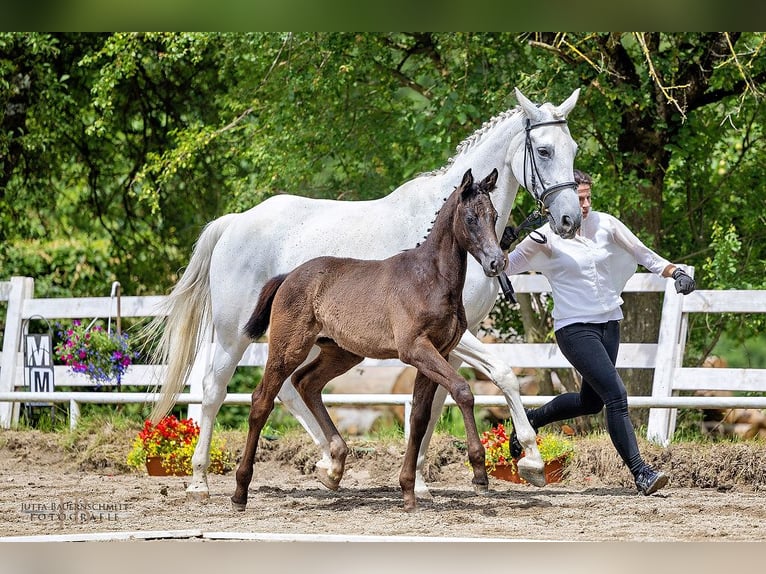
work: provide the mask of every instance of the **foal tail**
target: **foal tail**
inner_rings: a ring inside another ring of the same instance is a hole
[[[288,274],[283,274],[274,277],[267,281],[262,289],[256,306],[250,318],[244,328],[245,333],[252,339],[255,340],[263,335],[269,326],[272,304],[278,289],[285,280]]]
[[[162,331],[157,348],[150,355],[151,364],[167,365],[165,380],[161,387],[159,402],[155,403],[150,418],[155,424],[172,409],[178,396],[183,389],[205,335],[212,333],[211,297],[209,282],[210,264],[214,247],[225,230],[237,214],[227,214],[207,224],[196,243],[189,263],[181,278],[163,303],[160,313],[145,329],[141,336],[147,342]]]

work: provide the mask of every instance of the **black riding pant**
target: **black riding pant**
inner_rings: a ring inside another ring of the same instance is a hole
[[[611,439],[620,456],[634,475],[645,465],[639,452],[634,429],[628,413],[627,392],[615,366],[620,342],[620,326],[618,320],[604,323],[575,323],[562,328],[555,332],[557,342],[563,354],[582,376],[580,393],[567,393],[559,395],[542,407],[527,412],[530,422],[536,430],[552,422],[598,413],[605,407],[607,428]]]

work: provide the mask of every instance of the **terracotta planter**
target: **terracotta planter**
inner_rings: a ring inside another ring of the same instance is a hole
[[[490,475],[496,478],[520,484],[528,484],[525,480],[518,475],[515,465],[501,464],[497,464],[495,469],[489,472]],[[562,481],[565,458],[559,458],[544,463],[544,470],[546,483],[556,483]]]
[[[172,472],[167,471],[161,464],[161,457],[157,456],[152,456],[146,458],[146,467],[147,471],[150,476],[188,476],[188,474],[182,471]]]

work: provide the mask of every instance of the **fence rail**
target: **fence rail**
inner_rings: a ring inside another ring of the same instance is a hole
[[[660,330],[657,343],[622,343],[617,360],[617,368],[638,368],[655,370],[652,396],[629,396],[628,401],[630,408],[650,408],[647,437],[666,446],[674,432],[676,411],[680,408],[766,408],[766,369],[702,369],[682,367],[690,313],[766,313],[766,291],[698,291],[684,297],[675,294],[672,282],[647,273],[633,275],[626,287],[626,291],[663,293],[663,303]],[[25,390],[23,356],[20,345],[30,318],[65,319],[116,316],[115,301],[109,297],[69,298],[33,298],[34,280],[26,277],[14,277],[9,281],[0,282],[0,302],[7,301],[4,342],[0,363],[0,427],[7,428],[17,421],[19,404],[33,402],[70,403],[70,425],[76,425],[80,403],[122,404],[131,403],[153,403],[158,396],[152,392],[103,392],[73,391],[46,393],[31,393]],[[492,345],[498,358],[515,367],[544,368],[571,368],[555,344],[515,343]],[[405,405],[405,422],[411,406],[411,396],[395,394],[324,394],[323,399],[327,405]],[[124,317],[156,317],[164,300],[163,296],[121,297],[120,314]],[[161,379],[163,366],[133,365],[123,379],[123,385],[153,388]],[[198,417],[202,397],[200,373],[192,372],[186,391],[178,396],[177,404],[189,405],[190,416]],[[511,278],[517,293],[538,293],[551,291],[547,280],[538,274]],[[66,367],[56,365],[54,369],[56,385],[77,388],[94,387],[83,375],[74,374]],[[760,391],[764,396],[707,397],[679,396],[679,391],[704,390]],[[262,366],[266,362],[267,344],[259,343],[248,347],[239,366]],[[399,360],[366,360],[356,368],[360,370],[379,367],[405,367]],[[228,393],[223,404],[250,405],[250,393]],[[501,406],[506,404],[502,396],[476,395],[476,405]],[[536,395],[521,397],[524,406],[540,406],[553,397]],[[455,404],[448,396],[446,405]]]

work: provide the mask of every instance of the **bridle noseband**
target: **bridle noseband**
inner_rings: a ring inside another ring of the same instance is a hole
[[[535,198],[538,210],[542,216],[546,215],[548,211],[546,203],[547,199],[553,194],[563,189],[570,188],[578,189],[577,183],[573,181],[559,183],[546,188],[545,183],[536,164],[531,137],[531,131],[536,128],[553,125],[563,125],[567,124],[567,119],[554,120],[532,124],[529,118],[525,119],[525,139],[524,162],[523,166],[524,172],[524,185],[532,194]],[[528,162],[531,167],[531,187],[527,182],[527,166]],[[537,183],[538,179],[544,190],[538,194],[537,187]]]

